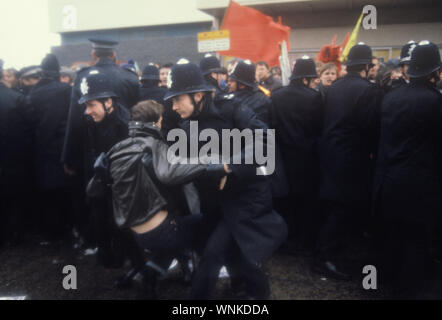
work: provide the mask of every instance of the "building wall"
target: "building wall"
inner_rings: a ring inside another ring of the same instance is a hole
[[[119,44],[116,50],[118,59],[123,60],[135,59],[140,67],[146,66],[149,62],[154,62],[162,64],[172,62],[176,62],[180,57],[185,57],[197,63],[202,55],[198,53],[197,46],[197,33],[200,32],[210,30],[211,23],[198,23],[196,24],[190,24],[161,27],[152,27],[94,31],[62,34],[62,45],[57,47],[53,47],[52,51],[57,57],[62,65],[71,66],[74,62],[85,61],[90,61],[91,44],[87,39],[94,36],[98,36],[107,37],[118,40]]]
[[[49,0],[48,3],[50,31],[56,33],[75,32],[95,30],[103,30],[150,26],[189,23],[202,22],[212,22],[212,17],[196,9],[196,0],[188,0],[174,1],[172,6],[169,0],[98,0]]]

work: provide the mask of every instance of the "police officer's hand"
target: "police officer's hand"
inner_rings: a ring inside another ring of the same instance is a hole
[[[227,176],[231,171],[230,170],[226,164],[209,164],[206,169],[206,173],[208,177],[215,180],[220,181],[220,185],[219,186],[220,190],[222,190],[226,184]]]
[[[64,167],[64,171],[67,175],[72,176],[76,175],[76,171],[68,166],[67,164],[64,164],[63,169]]]

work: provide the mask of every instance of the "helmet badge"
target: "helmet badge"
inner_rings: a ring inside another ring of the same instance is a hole
[[[88,94],[89,87],[87,81],[87,79],[85,78],[83,78],[81,84],[80,83],[80,88],[82,95],[84,95]]]
[[[172,86],[173,83],[171,71],[170,69],[167,76],[167,87],[169,90]]]

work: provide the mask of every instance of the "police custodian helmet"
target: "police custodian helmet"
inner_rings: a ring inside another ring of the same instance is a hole
[[[103,98],[118,97],[113,91],[111,87],[111,84],[107,76],[103,73],[96,69],[92,69],[87,76],[82,78],[80,82],[80,87],[81,97],[78,102],[79,104],[83,104],[91,100],[99,99]]]
[[[347,59],[344,63],[344,64],[348,66],[361,65],[369,64],[371,68],[373,66],[372,61],[372,52],[371,48],[364,43],[363,42],[359,42],[359,43],[355,45],[351,48]]]
[[[196,64],[188,62],[190,61],[182,57],[176,64],[174,64],[169,73],[167,78],[167,82],[168,92],[164,95],[164,100],[167,100],[179,95],[190,93],[202,92],[206,92],[213,91],[213,87],[207,84],[203,77],[202,73],[199,67]]]
[[[305,55],[301,58],[297,59],[294,67],[293,72],[290,78],[290,80],[305,78],[317,78],[318,76],[316,70],[316,66],[314,62],[310,57]]]
[[[160,80],[159,75],[159,71],[157,67],[152,63],[149,63],[143,70],[141,78],[141,80]]]
[[[255,74],[256,68],[254,64],[249,60],[239,60],[233,65],[232,69],[229,74],[228,77],[246,86],[250,87],[254,87],[257,85],[255,81]]]
[[[417,44],[414,40],[410,40],[409,42],[402,47],[400,57],[400,64],[402,65],[406,65],[410,64],[411,58],[411,52],[413,51]]]
[[[441,59],[438,47],[433,43],[427,40],[419,42],[419,44],[411,51],[411,59],[409,68],[407,72],[410,78],[417,78],[427,76],[441,68]]]
[[[225,69],[221,67],[220,62],[216,56],[212,54],[209,53],[208,52],[200,62],[200,68],[202,72],[203,76],[205,76],[210,73],[226,73]]]

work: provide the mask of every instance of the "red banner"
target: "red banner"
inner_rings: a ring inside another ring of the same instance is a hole
[[[230,50],[226,51],[220,51],[219,54],[231,56],[245,59],[249,59],[255,63],[260,60],[266,61],[270,67],[279,65],[279,57],[280,53],[279,44],[285,40],[289,49],[289,36],[290,28],[278,22],[274,22],[272,17],[263,14],[257,10],[240,5],[233,1],[231,1],[224,17],[221,30],[230,30]]]

